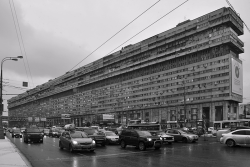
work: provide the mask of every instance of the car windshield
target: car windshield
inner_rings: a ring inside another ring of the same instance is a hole
[[[138,131],[136,132],[140,135],[138,136],[152,136],[150,132],[146,131]]]
[[[117,135],[113,132],[105,132],[106,136],[115,136]]]
[[[84,132],[80,132],[76,131],[76,132],[71,133],[71,137],[74,138],[88,138],[88,137]]]
[[[17,133],[21,132],[20,129],[14,129],[13,131]]]
[[[164,132],[157,132],[158,135],[166,135],[166,133]]]

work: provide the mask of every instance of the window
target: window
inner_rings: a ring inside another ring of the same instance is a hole
[[[246,135],[246,131],[240,130],[241,131],[237,131],[231,134],[235,135]]]

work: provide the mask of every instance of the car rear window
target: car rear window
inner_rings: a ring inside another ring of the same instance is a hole
[[[89,135],[99,134],[97,133],[99,132],[95,129],[84,129],[84,133],[85,132]]]
[[[146,131],[138,131],[136,132],[140,135],[138,136],[151,136],[150,132]]]
[[[26,129],[27,132],[32,132],[36,133],[41,132],[41,130],[36,128],[29,128],[31,129]]]
[[[83,132],[79,132],[75,131],[77,132],[71,133],[71,137],[74,138],[88,138],[88,136]]]

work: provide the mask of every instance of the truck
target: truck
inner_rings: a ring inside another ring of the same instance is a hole
[[[33,128],[26,128],[23,133],[23,140],[25,143],[32,142],[36,142],[43,143],[43,136],[44,138],[43,130],[40,129],[35,127],[31,127]]]

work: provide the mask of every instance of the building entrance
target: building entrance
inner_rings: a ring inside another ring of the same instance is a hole
[[[204,123],[206,130],[209,126],[210,122],[209,123],[210,119],[210,107],[203,107],[202,112],[203,110],[202,115],[202,117],[204,121],[205,125]]]

